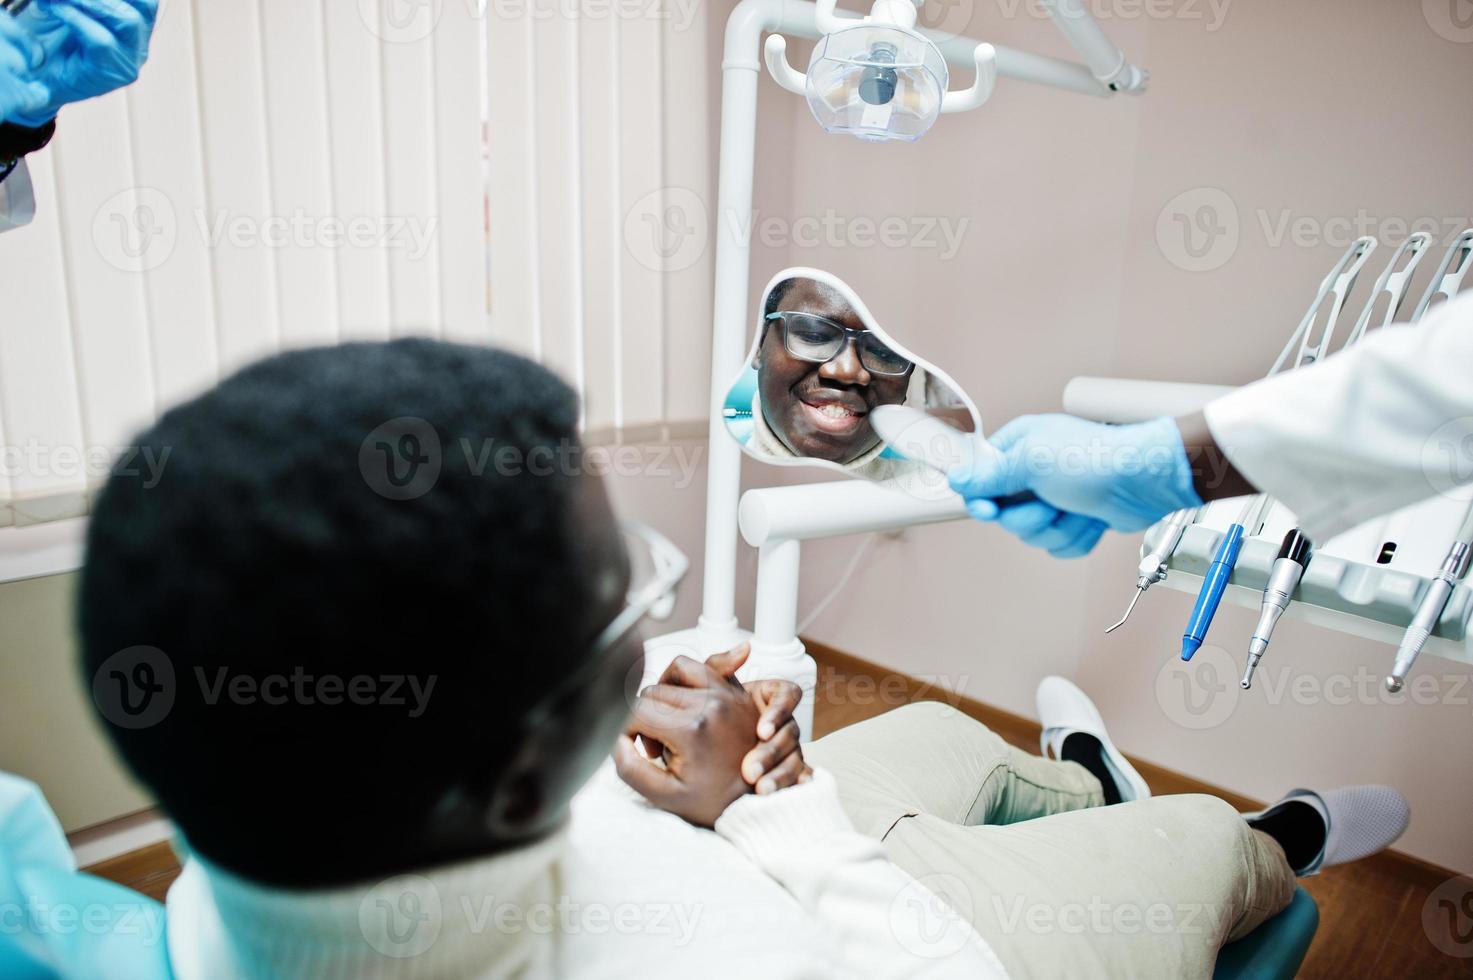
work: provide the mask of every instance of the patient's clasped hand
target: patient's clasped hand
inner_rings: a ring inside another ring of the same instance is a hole
[[[1296,795],[1249,823],[1215,797],[1150,797],[1080,691],[1055,678],[1039,707],[1056,759],[1025,754],[953,708],[929,702],[902,707],[799,748],[791,684],[733,681],[746,652],[677,662],[630,707],[624,687],[644,656],[637,632],[605,638],[628,593],[631,562],[601,479],[579,467],[576,396],[546,369],[506,352],[417,339],[285,353],[248,368],[160,419],[137,444],[171,449],[171,465],[155,486],[118,472],[95,504],[79,594],[82,655],[90,679],[121,651],[145,647],[178,678],[229,666],[233,674],[411,674],[438,678],[418,716],[371,702],[204,698],[187,682],[147,725],[102,718],[122,757],[173,818],[192,855],[168,896],[168,953],[177,978],[607,976],[918,977],[1209,976],[1219,946],[1250,931],[1289,901],[1296,874],[1385,845],[1401,828],[1370,827],[1353,799],[1333,793]],[[573,446],[566,467],[475,470],[451,452],[414,496],[383,492],[362,448],[411,424],[432,428],[443,446],[493,439],[520,452]]]

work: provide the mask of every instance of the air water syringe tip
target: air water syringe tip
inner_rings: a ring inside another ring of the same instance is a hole
[[[1138,586],[1137,590],[1124,614],[1119,620],[1104,631],[1108,635],[1123,625],[1129,618],[1141,596],[1144,593],[1146,586]]]
[[[1182,641],[1181,654],[1182,661],[1190,661],[1201,645],[1202,641],[1189,637],[1184,637]]]

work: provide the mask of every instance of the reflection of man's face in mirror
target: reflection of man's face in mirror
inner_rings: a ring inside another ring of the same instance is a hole
[[[862,319],[837,291],[810,279],[785,280],[772,290],[765,305],[761,340],[752,366],[758,371],[758,390],[763,418],[770,429],[796,455],[846,464],[869,452],[881,442],[866,417],[875,406],[904,402],[910,379],[910,369],[874,335],[868,332]],[[809,314],[822,320],[786,317],[768,318],[773,313]],[[890,371],[900,364],[904,373],[888,374],[869,369],[866,364]],[[863,333],[839,333],[834,325]]]

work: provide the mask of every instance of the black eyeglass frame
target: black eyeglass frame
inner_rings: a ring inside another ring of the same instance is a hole
[[[810,363],[826,363],[836,357],[850,342],[855,345],[862,366],[870,373],[886,377],[907,377],[913,372],[916,364],[905,357],[907,368],[898,372],[877,369],[866,362],[866,349],[860,342],[862,335],[876,337],[868,328],[856,329],[820,315],[802,311],[777,311],[764,316],[765,321],[778,321],[783,333],[784,348],[791,357]],[[785,317],[800,316],[818,321],[841,331],[839,346],[828,357],[818,358],[802,354],[794,350],[789,340],[788,321]],[[898,353],[880,342],[887,350],[899,357]]]

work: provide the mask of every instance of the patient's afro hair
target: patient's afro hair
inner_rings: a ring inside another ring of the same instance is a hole
[[[294,351],[257,363],[167,414],[137,439],[142,452],[112,475],[93,509],[78,600],[84,678],[116,746],[202,855],[266,880],[291,863],[385,845],[387,828],[413,826],[467,765],[494,765],[528,706],[586,653],[599,624],[585,622],[592,582],[573,556],[570,514],[578,408],[575,393],[546,369],[505,351],[420,339]],[[228,685],[243,674],[257,685],[270,676],[339,677],[345,682],[336,706],[309,685],[310,704],[288,687],[286,704],[235,695]],[[401,706],[388,705],[390,677],[436,678],[422,715],[411,717],[415,694],[401,679]],[[133,716],[115,695],[131,680],[158,691],[143,714]],[[355,703],[345,683],[357,676],[374,678],[374,703]],[[516,468],[535,447],[563,454],[561,465]],[[164,463],[156,482],[143,459]]]

